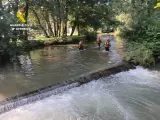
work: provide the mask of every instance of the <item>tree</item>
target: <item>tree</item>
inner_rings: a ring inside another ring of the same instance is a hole
[[[157,19],[157,14],[158,16],[159,11],[154,9],[154,5],[155,6],[157,1],[155,0],[146,0],[148,1],[142,0],[132,0],[128,1],[122,0],[120,0],[115,2],[111,2],[111,3],[114,8],[113,10],[115,14],[114,14],[117,19],[121,23],[118,27],[120,28],[121,32],[121,37],[128,41],[126,41],[127,46],[126,50],[127,52],[126,57],[142,65],[149,65],[154,62],[154,58],[155,60],[160,54],[160,47],[159,49],[160,42],[159,41],[160,37],[158,33],[160,32],[160,28],[159,19]],[[119,7],[119,6],[123,6],[124,7]],[[144,55],[143,57],[141,56]]]

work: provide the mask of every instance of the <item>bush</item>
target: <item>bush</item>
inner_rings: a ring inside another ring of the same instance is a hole
[[[34,48],[44,46],[44,41],[32,40],[30,40],[29,43],[29,47]]]
[[[83,35],[78,36],[74,36],[68,37],[68,41],[72,43],[77,43],[81,40],[83,40],[85,42],[90,42],[95,41],[97,37],[97,33],[95,32],[89,32],[85,31],[83,34]]]
[[[83,41],[85,40],[85,36],[72,36],[68,37],[68,42],[74,44],[79,43],[80,40],[84,40]]]
[[[37,40],[46,41],[50,40],[55,41],[61,41],[62,39],[62,37],[55,37],[47,38],[43,36],[38,36],[34,39]]]
[[[137,64],[145,66],[149,66],[155,64],[155,60],[154,58],[152,49],[150,49],[151,46],[149,44],[145,43],[141,44],[143,43],[134,42],[130,42],[132,43],[128,43],[127,46],[125,54],[125,58],[126,60],[131,62]]]
[[[91,42],[96,40],[97,36],[97,33],[95,32],[86,32],[85,34],[85,38],[87,42]]]

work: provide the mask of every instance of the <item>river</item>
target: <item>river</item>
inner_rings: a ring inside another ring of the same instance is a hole
[[[136,69],[127,71],[128,72],[122,72],[115,75],[112,75],[108,77],[99,79],[98,81],[93,81],[87,84],[83,85],[79,87],[73,88],[60,94],[52,96],[43,100],[27,105],[20,107],[9,112],[4,114],[0,115],[0,120],[159,120],[160,118],[160,71],[156,70],[151,70],[145,69],[141,67],[137,67]]]
[[[124,72],[123,72],[93,81],[78,87],[73,87],[65,91],[59,89],[61,93],[56,94],[41,100],[19,107],[7,112],[0,115],[0,120],[159,120],[160,118],[160,70],[158,65],[157,67],[150,69],[140,67]],[[79,76],[117,65],[121,63],[123,59],[118,51],[121,50],[119,45],[113,40],[111,43],[112,47],[111,52],[107,53],[103,50],[105,49],[98,50],[94,44],[87,45],[85,51],[79,51],[76,46],[72,45],[66,46],[55,46],[47,47],[43,49],[32,51],[28,54],[23,55],[19,56],[19,62],[13,64],[9,64],[0,69],[1,72],[0,77],[0,95],[2,101],[6,98],[17,95],[47,86],[62,82],[69,79],[73,79]],[[48,92],[52,94],[52,91]],[[47,92],[42,94],[48,94]],[[30,97],[34,99],[34,96]],[[17,101],[17,103],[21,101]]]
[[[64,81],[78,77],[78,76],[93,72],[113,66],[118,64],[122,62],[122,57],[118,54],[116,50],[120,48],[122,46],[118,44],[112,39],[111,43],[112,45],[111,52],[107,53],[105,52],[103,47],[100,51],[98,49],[95,44],[90,44],[85,46],[86,50],[84,51],[79,51],[76,45],[62,46],[54,46],[46,47],[43,49],[39,49],[32,51],[29,53],[19,56],[19,61],[15,63],[11,64],[8,64],[3,67],[0,68],[0,101],[6,99],[6,98],[14,96],[35,90],[48,86],[63,82]]]

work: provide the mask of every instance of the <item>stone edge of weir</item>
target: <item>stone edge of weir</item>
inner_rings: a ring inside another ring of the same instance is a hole
[[[97,80],[103,77],[107,77],[111,75],[113,75],[120,72],[127,71],[130,69],[135,69],[135,66],[132,65],[128,63],[124,62],[122,64],[115,66],[99,71],[78,77],[75,79],[68,80],[63,83],[58,83],[57,85],[53,85],[49,86],[36,90],[26,93],[18,95],[13,97],[7,98],[7,99],[0,102],[0,114],[6,113],[7,112],[24,105],[28,104],[44,99],[53,95],[55,95],[63,92],[69,89],[80,86],[80,85],[88,83],[93,80]]]

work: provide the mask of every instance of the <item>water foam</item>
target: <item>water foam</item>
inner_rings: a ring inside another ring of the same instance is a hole
[[[52,96],[32,104],[26,105],[19,108],[13,110],[7,113],[0,115],[0,120],[147,120],[145,119],[153,120],[157,120],[160,118],[159,114],[160,110],[160,102],[158,102],[160,95],[158,96],[160,84],[159,82],[160,80],[159,71],[152,71],[145,69],[141,67],[137,67],[137,69],[119,73],[106,78],[103,78],[98,81],[93,81],[80,87],[74,88],[57,95],[52,95]],[[158,97],[154,99],[154,95]]]

